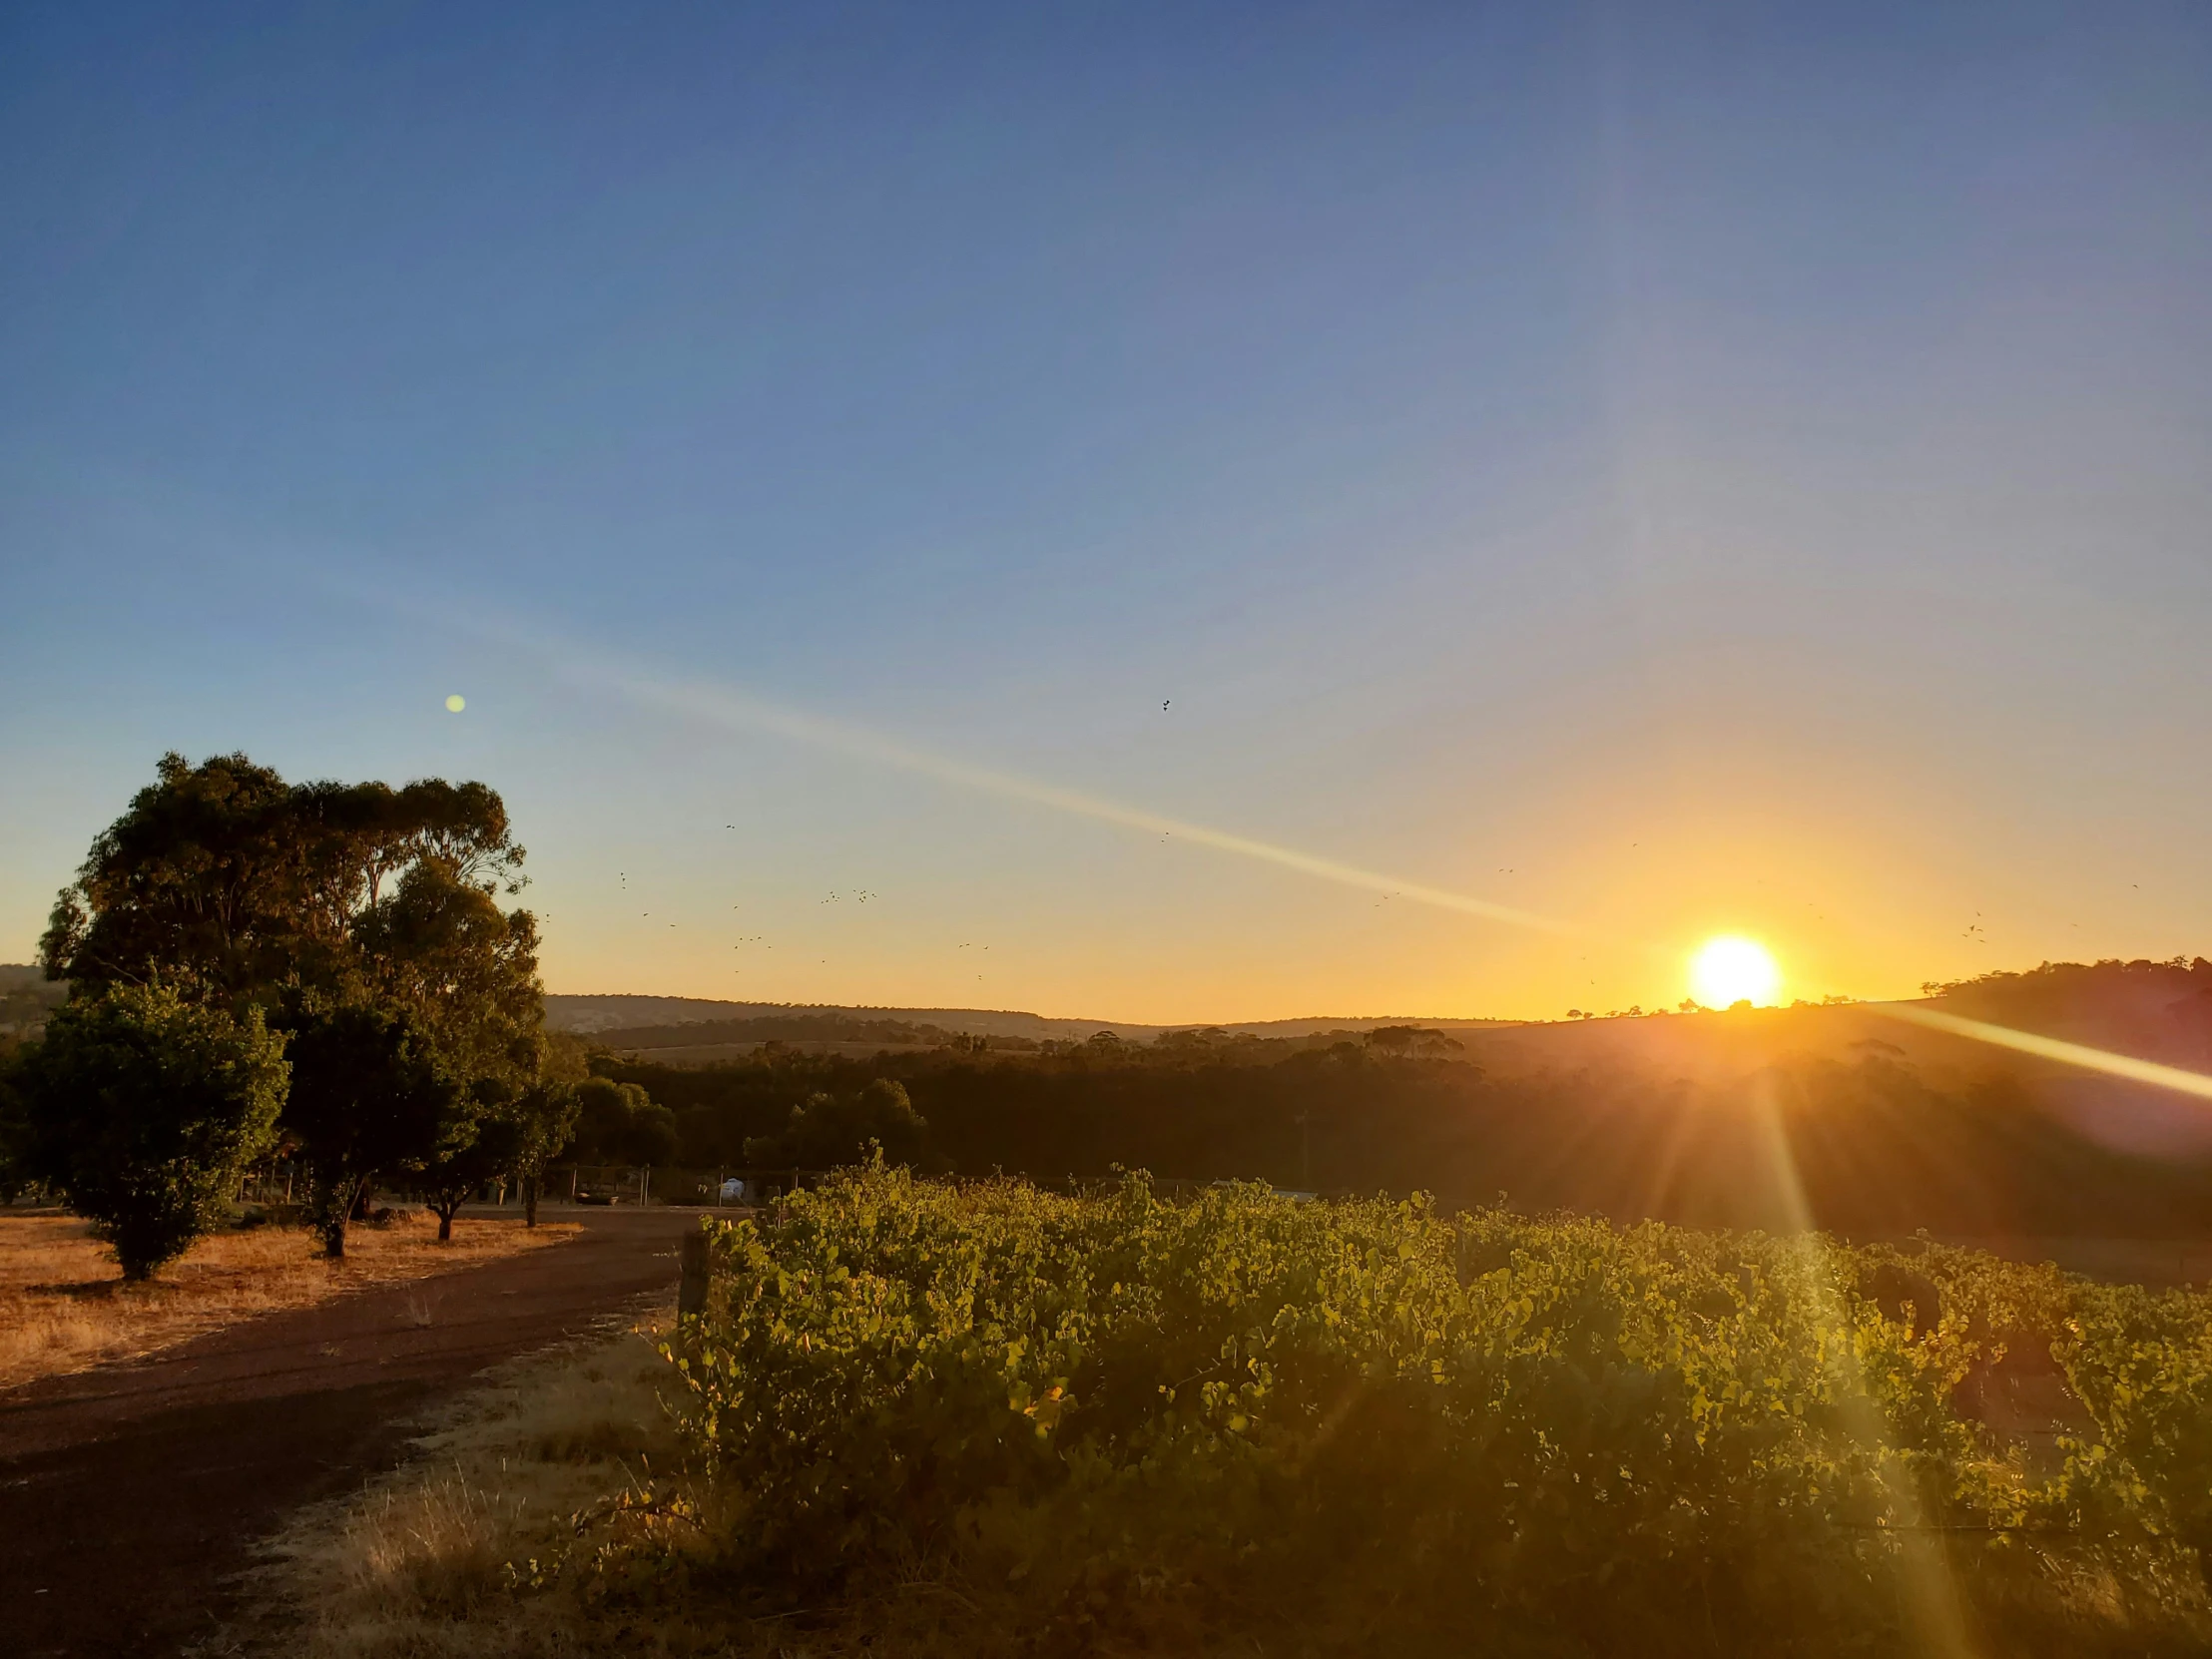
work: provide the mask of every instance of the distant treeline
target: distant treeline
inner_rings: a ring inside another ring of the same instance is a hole
[[[1965,980],[1923,986],[1948,1012],[2038,1033],[2081,1040],[2198,1069],[2212,1069],[2212,961],[2177,957],[2167,960],[2104,960],[2091,964],[2046,962],[2027,972],[1998,971]]]
[[[2212,1228],[2212,1168],[2137,1160],[2086,1140],[2044,1111],[2021,1084],[2001,1072],[1973,1079],[1931,1074],[1876,1049],[1845,1059],[1799,1059],[1711,1089],[1633,1072],[1582,1072],[1500,1080],[1450,1055],[1450,1038],[1393,1028],[1321,1046],[1190,1037],[1151,1046],[1099,1040],[1059,1054],[985,1056],[943,1050],[852,1059],[770,1049],[745,1061],[691,1070],[601,1052],[593,1069],[641,1086],[674,1112],[680,1160],[691,1166],[743,1166],[749,1140],[776,1136],[811,1098],[851,1098],[877,1077],[900,1081],[927,1127],[923,1163],[953,1173],[1098,1178],[1120,1166],[1185,1179],[1258,1178],[1298,1191],[1431,1193],[1450,1206],[1506,1200],[1521,1210],[1579,1209],[1618,1218],[1777,1228],[1810,1223],[1859,1237],[1905,1233],[2167,1236]]]
[[[925,1021],[871,1017],[840,1010],[803,1013],[775,1013],[731,1019],[617,1028],[592,1033],[591,1042],[615,1053],[637,1051],[649,1056],[657,1050],[773,1044],[828,1046],[933,1047],[957,1051],[1056,1055],[1109,1052],[1126,1060],[1178,1059],[1230,1049],[1247,1058],[1288,1054],[1371,1037],[1380,1043],[1436,1055],[1460,1053],[1460,1041],[1438,1031],[1408,1026],[1382,1027],[1370,1032],[1349,1029],[1297,1035],[1262,1035],[1215,1026],[1171,1029],[1138,1044],[1105,1029],[1083,1038],[1041,1038],[957,1031]]]
[[[890,1018],[872,1018],[830,1011],[818,1013],[778,1013],[729,1019],[619,1028],[594,1034],[592,1040],[614,1051],[754,1044],[765,1042],[947,1047],[979,1046],[985,1041],[929,1023]],[[1000,1036],[988,1038],[988,1047],[1013,1051],[1036,1051],[1040,1045],[1033,1039]]]

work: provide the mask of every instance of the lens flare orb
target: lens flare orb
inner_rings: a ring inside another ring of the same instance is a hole
[[[454,713],[461,713],[466,706],[464,697],[458,694],[448,695],[445,701],[445,706],[448,711]]]
[[[1783,978],[1774,956],[1758,941],[1738,935],[1723,935],[1709,939],[1697,949],[1690,962],[1691,993],[1697,1002],[1709,1008],[1727,1008],[1745,1000],[1757,1006],[1774,1003]]]

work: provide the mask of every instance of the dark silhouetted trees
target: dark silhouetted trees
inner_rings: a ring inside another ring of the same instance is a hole
[[[272,1146],[288,1077],[281,1039],[265,1028],[259,1009],[238,1016],[159,984],[111,986],[74,999],[53,1014],[41,1041],[26,1048],[12,1069],[7,1140],[18,1169],[52,1189],[114,1249],[126,1280],[140,1281],[183,1253],[220,1218],[236,1193],[243,1170]]]
[[[426,1196],[439,1221],[438,1237],[441,1242],[451,1239],[452,1223],[459,1207],[489,1183],[512,1176],[520,1160],[523,1126],[513,1111],[514,1101],[503,1097],[503,1086],[486,1082],[473,1091],[475,1111],[466,1135],[421,1164],[415,1183]]]
[[[475,1135],[477,1110],[467,1091],[441,1064],[428,1031],[406,1013],[355,1003],[308,1015],[290,1029],[291,1086],[283,1110],[283,1128],[297,1139],[311,1174],[309,1213],[331,1259],[343,1257],[347,1219],[374,1175],[411,1168],[418,1171],[466,1147]]]
[[[677,1161],[680,1140],[674,1113],[653,1100],[642,1085],[593,1077],[575,1086],[577,1112],[573,1156],[585,1163],[665,1166]]]
[[[683,1164],[814,1166],[855,1159],[846,1138],[806,1148],[790,1138],[796,1121],[832,1122],[875,1079],[898,1082],[927,1126],[929,1163],[970,1175],[1000,1169],[1045,1180],[1106,1177],[1117,1165],[1190,1180],[1250,1178],[1338,1193],[1432,1192],[1448,1207],[1507,1200],[1523,1210],[1573,1209],[1621,1218],[1774,1228],[1812,1224],[1863,1237],[1912,1233],[2148,1236],[2199,1233],[2212,1210],[2212,1169],[2201,1160],[2136,1156],[2087,1138],[2001,1063],[1965,1073],[1921,1067],[1880,1048],[1837,1059],[1798,1057],[1740,1076],[1689,1082],[1674,1070],[1634,1064],[1496,1078],[1461,1060],[1416,1057],[1423,1045],[1344,1039],[1326,1048],[1184,1040],[991,1060],[956,1051],[857,1058],[781,1053],[714,1067],[678,1068],[607,1055],[594,1062],[617,1080],[645,1085],[677,1114]]]
[[[122,816],[97,837],[75,882],[60,895],[41,946],[44,971],[86,997],[111,986],[157,982],[237,1016],[267,1017],[290,1036],[296,1074],[282,1120],[315,1175],[315,1212],[330,1255],[342,1254],[346,1211],[375,1176],[441,1171],[448,1187],[498,1154],[542,1172],[548,1137],[565,1134],[569,1106],[547,1083],[535,920],[526,909],[503,910],[498,898],[519,891],[523,858],[498,794],[480,783],[290,784],[242,755],[216,756],[196,767],[172,753]],[[474,1151],[481,1123],[508,1123]]]
[[[928,1123],[915,1111],[905,1086],[895,1079],[877,1077],[849,1095],[817,1092],[793,1111],[779,1134],[747,1140],[746,1159],[752,1165],[824,1169],[863,1161],[872,1148],[880,1148],[885,1163],[912,1166],[923,1160]]]

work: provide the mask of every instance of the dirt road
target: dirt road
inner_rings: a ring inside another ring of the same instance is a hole
[[[594,1322],[675,1286],[679,1237],[694,1221],[689,1212],[561,1211],[587,1229],[574,1241],[430,1279],[398,1283],[237,1326],[140,1362],[49,1381],[0,1396],[0,1654],[30,1658],[174,1654],[215,1630],[229,1606],[224,1580],[248,1564],[250,1546],[293,1507],[346,1490],[402,1454],[408,1420],[487,1366],[587,1330]]]

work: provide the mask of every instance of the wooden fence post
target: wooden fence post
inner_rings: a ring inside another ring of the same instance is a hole
[[[681,1254],[682,1270],[679,1303],[679,1316],[701,1315],[706,1311],[710,1275],[709,1262],[709,1241],[704,1231],[696,1228],[683,1237]]]

